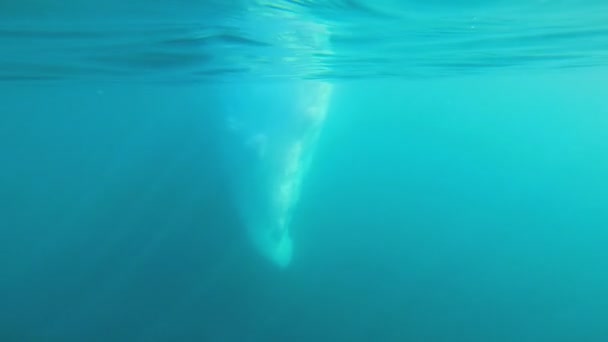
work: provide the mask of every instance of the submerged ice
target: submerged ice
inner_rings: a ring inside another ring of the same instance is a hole
[[[299,81],[293,80],[278,84],[269,84],[262,86],[242,85],[238,96],[231,99],[232,110],[229,116],[232,143],[226,153],[232,172],[230,183],[232,188],[235,207],[254,244],[261,253],[279,266],[286,267],[291,261],[294,248],[291,233],[291,223],[306,173],[310,165],[327,112],[332,94],[332,85],[319,81]],[[241,23],[249,34],[278,48],[268,55],[274,67],[294,74],[313,66],[316,54],[330,52],[329,31],[325,24],[310,20],[307,16],[292,15],[273,6],[256,6],[251,9]]]
[[[293,243],[290,228],[293,214],[296,207],[306,173],[309,168],[328,109],[333,88],[329,83],[309,81],[262,89],[249,89],[249,96],[243,96],[242,105],[227,121],[231,142],[225,152],[233,170],[229,180],[233,193],[234,203],[240,219],[257,249],[266,257],[280,267],[286,267],[292,259]]]

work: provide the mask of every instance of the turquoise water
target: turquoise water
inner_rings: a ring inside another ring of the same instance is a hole
[[[608,196],[608,106],[605,82],[608,77],[608,7],[601,1],[214,1],[92,2],[33,0],[2,5],[0,31],[0,341],[608,341]],[[302,80],[330,83],[333,89],[326,116],[289,225],[294,251],[288,267],[276,267],[252,242],[240,208],[265,208],[265,189],[241,197],[235,188],[255,189],[276,174],[256,167],[256,154],[264,155],[266,138],[250,140],[249,132],[283,132],[279,141],[298,135],[288,114],[301,110],[312,94]]]

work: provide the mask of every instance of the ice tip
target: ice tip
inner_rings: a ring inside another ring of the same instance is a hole
[[[262,245],[262,251],[271,262],[280,268],[283,269],[287,268],[291,262],[293,251],[293,243],[291,237],[286,232],[277,236],[267,236],[266,241]]]
[[[291,238],[288,234],[284,234],[275,245],[271,255],[271,260],[278,266],[283,269],[288,267],[291,262],[293,250],[293,243]]]

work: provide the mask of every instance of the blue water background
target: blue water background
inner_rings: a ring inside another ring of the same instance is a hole
[[[93,13],[85,5],[50,9],[43,11],[13,5],[8,13],[17,18],[24,12],[38,21],[4,22],[2,39],[24,43],[4,46],[0,104],[0,341],[608,341],[608,179],[608,113],[604,40],[600,10],[588,14],[588,25],[567,36],[581,19],[568,14],[587,12],[569,2],[552,2],[553,17],[568,18],[553,24],[508,16],[533,27],[510,26],[513,21],[497,21],[514,36],[507,44],[493,31],[476,44],[444,45],[467,37],[443,20],[467,12],[501,15],[477,2],[412,6],[420,20],[400,32],[426,32],[417,44],[437,36],[435,49],[407,49],[397,31],[381,31],[389,5],[360,7],[363,2],[331,2],[328,8],[284,2],[288,14],[302,8],[313,18],[334,22],[336,55],[313,54],[312,63],[281,64],[274,54],[264,63],[257,58],[277,49],[239,31],[234,35],[216,34],[207,39],[192,38],[192,20],[204,14],[223,23],[242,11],[236,4],[211,14],[159,2],[138,19],[178,16],[178,31],[159,25],[142,37],[142,44],[132,44],[139,31],[128,25],[133,9],[100,8],[100,14],[116,13],[117,26],[102,27],[73,13]],[[327,80],[336,85],[330,111],[293,221],[294,257],[289,269],[278,270],[252,247],[228,190],[234,172],[223,165],[225,119],[230,107],[252,112],[272,108],[272,102],[249,96],[243,89],[259,89],[258,94],[282,94],[299,77]],[[369,42],[377,37],[392,53],[379,60]],[[157,42],[182,36],[178,51]],[[369,23],[370,31],[339,35],[362,23]],[[210,52],[214,57],[229,52],[241,59],[199,59]],[[54,21],[59,12],[76,21]],[[290,50],[279,45],[279,56]]]

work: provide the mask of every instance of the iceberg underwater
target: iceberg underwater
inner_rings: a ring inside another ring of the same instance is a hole
[[[262,102],[248,110],[239,109],[237,116],[228,116],[226,123],[229,139],[233,143],[228,143],[224,153],[231,169],[230,186],[239,218],[258,251],[279,267],[287,267],[292,259],[293,245],[290,229],[292,219],[307,171],[311,165],[317,144],[329,107],[333,86],[326,82],[306,81],[280,87],[282,100],[277,100],[274,88],[270,89],[253,91],[252,102]]]
[[[293,243],[290,231],[291,222],[307,171],[310,166],[320,133],[327,114],[334,86],[326,81],[314,80],[290,80],[274,86],[259,87],[245,84],[239,97],[240,107],[227,115],[226,125],[230,142],[225,152],[231,175],[230,186],[239,218],[255,247],[266,257],[281,268],[287,267],[291,261],[293,252]],[[240,23],[253,35],[266,42],[274,42],[278,46],[287,46],[285,50],[278,49],[272,56],[275,60],[272,66],[296,71],[313,67],[314,55],[321,51],[329,52],[329,33],[325,25],[311,21],[304,16],[291,15],[262,6],[250,11],[248,19]],[[227,107],[238,106],[232,103],[233,99],[227,99],[230,103]]]

